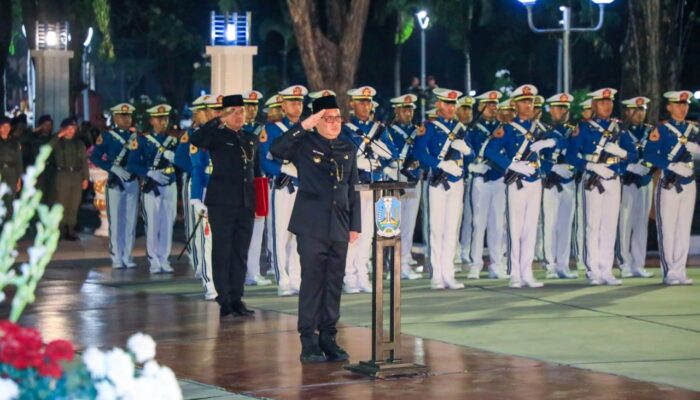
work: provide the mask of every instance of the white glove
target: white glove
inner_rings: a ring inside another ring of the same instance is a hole
[[[442,161],[438,164],[438,168],[442,169],[445,172],[453,176],[457,177],[461,176],[463,171],[461,167],[457,163],[455,160],[445,160],[447,161]]]
[[[490,166],[484,163],[470,163],[468,167],[469,172],[476,174],[484,174],[488,171],[490,170]]]
[[[289,176],[296,178],[298,177],[298,173],[297,169],[294,165],[294,164],[290,162],[288,163],[283,163],[281,167],[281,172]]]
[[[198,199],[191,199],[190,201],[190,205],[194,208],[195,214],[201,216],[207,216],[208,210],[208,208],[204,205],[202,201]]]
[[[695,154],[700,154],[700,145],[694,142],[687,142],[685,145],[685,147],[690,153]]]
[[[543,149],[550,148],[554,147],[556,145],[556,141],[553,139],[542,139],[544,140],[539,140],[530,145],[530,150],[534,152],[539,152]]]
[[[586,164],[586,170],[594,173],[604,179],[609,179],[614,176],[614,172],[609,168],[608,168],[606,164],[600,163],[594,163],[590,162]]]
[[[460,139],[455,139],[457,140],[452,141],[451,146],[453,148],[461,153],[462,155],[467,156],[472,152],[470,147],[468,146],[464,140]]]
[[[392,158],[392,154],[388,147],[383,143],[378,141],[372,141],[371,144],[371,148],[374,154],[379,157],[386,159],[390,159]]]
[[[573,176],[573,172],[569,169],[569,165],[567,164],[557,164],[552,167],[552,172],[556,173],[556,174],[565,179],[569,179]]]
[[[110,168],[110,172],[114,173],[115,175],[123,181],[127,181],[131,176],[131,174],[122,167],[118,165],[114,165]]]
[[[397,178],[398,174],[398,169],[394,167],[388,166],[384,168],[383,169],[383,174],[390,178],[395,179]]]
[[[361,170],[367,171],[371,171],[372,169],[372,165],[370,161],[370,160],[363,156],[361,156],[357,158],[357,168]]]
[[[616,156],[623,158],[627,157],[627,152],[618,145],[614,143],[610,142],[609,142],[605,145],[604,150],[607,152]]]
[[[650,168],[645,166],[640,163],[634,163],[636,164],[631,164],[627,165],[626,170],[628,172],[638,175],[643,176],[649,173],[650,169]]]
[[[533,175],[535,172],[535,168],[530,165],[528,161],[515,161],[517,162],[512,162],[508,168],[509,169],[520,174],[527,176]]]
[[[169,181],[169,177],[162,172],[157,170],[152,170],[148,171],[147,176],[152,179],[156,182],[161,185],[166,185]]]
[[[163,152],[163,157],[170,162],[174,162],[175,154],[174,152],[170,150],[167,150]]]
[[[671,171],[682,177],[688,177],[692,176],[693,172],[693,171],[687,164],[678,162],[674,162],[669,165],[668,168]]]

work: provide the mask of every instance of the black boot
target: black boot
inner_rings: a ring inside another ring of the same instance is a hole
[[[349,359],[349,354],[342,348],[336,343],[336,339],[335,335],[325,334],[321,334],[319,340],[319,346],[323,351],[326,355],[327,360],[331,362],[340,361],[344,361]]]
[[[317,363],[325,362],[328,360],[319,346],[318,340],[318,336],[314,335],[310,336],[301,336],[302,350],[300,356],[300,360],[302,364]]]
[[[231,306],[228,301],[219,301],[220,299],[221,298],[217,297],[217,302],[219,302],[220,308],[220,318],[223,318],[229,315],[233,314],[234,311],[232,310]]]
[[[66,235],[66,240],[71,241],[75,241],[79,240],[79,238],[75,232],[74,227],[68,225]]]
[[[252,310],[247,308],[247,306],[240,300],[236,300],[231,303],[231,308],[235,314],[242,316],[246,316],[253,315],[255,312]]]

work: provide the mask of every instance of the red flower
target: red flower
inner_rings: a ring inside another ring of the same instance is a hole
[[[0,338],[7,335],[14,335],[17,331],[21,328],[17,325],[8,320],[0,320]]]
[[[59,364],[55,362],[49,361],[49,362],[39,365],[38,370],[39,375],[45,377],[61,378],[62,373],[61,368]]]
[[[21,328],[14,336],[19,343],[28,351],[40,351],[42,347],[42,339],[40,334],[38,330],[31,328]]]
[[[47,345],[44,352],[46,357],[52,362],[57,363],[58,361],[65,360],[69,362],[73,360],[74,354],[74,349],[72,343],[68,341],[64,340],[54,340]]]

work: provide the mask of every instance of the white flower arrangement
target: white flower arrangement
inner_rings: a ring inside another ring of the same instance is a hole
[[[17,384],[13,381],[9,379],[0,378],[0,400],[11,400],[19,397],[19,388]]]
[[[98,400],[149,400],[153,399],[174,400],[182,399],[182,393],[174,373],[170,368],[160,365],[154,360],[155,356],[156,343],[151,336],[139,332],[131,336],[127,342],[127,352],[119,348],[114,348],[105,352],[93,347],[88,349],[83,355],[83,360],[95,384]],[[137,369],[136,365],[143,365],[142,369]]]

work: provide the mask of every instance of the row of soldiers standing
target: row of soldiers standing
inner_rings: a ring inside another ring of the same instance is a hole
[[[532,84],[516,88],[510,99],[502,101],[502,93],[492,90],[472,98],[455,90],[436,88],[436,112],[420,127],[412,123],[417,97],[411,93],[391,99],[395,117],[387,126],[373,119],[375,89],[366,85],[349,91],[352,118],[344,124],[342,135],[356,144],[359,181],[408,180],[417,184],[402,196],[402,279],[420,279],[411,251],[420,204],[425,210],[432,289],[458,289],[464,286],[455,279],[455,257],[469,265],[468,279],[478,279],[483,268],[484,237],[489,249],[488,277],[510,279],[510,287],[541,287],[532,271],[540,220],[547,278],[574,278],[578,275],[569,269],[572,236],[578,262],[592,285],[622,283],[612,274],[616,240],[622,277],[652,275],[644,269],[647,219],[637,217],[650,213],[652,191],[651,176],[656,168],[663,171],[656,197],[660,252],[664,284],[692,284],[685,272],[695,192],[691,155],[698,152],[696,124],[684,121],[688,111],[689,91],[666,92],[671,119],[653,127],[643,123],[648,99],[639,96],[625,101],[625,123],[611,118],[615,90],[607,88],[593,92],[583,104],[585,116],[577,125],[569,124],[569,111],[575,98],[564,92],[548,98],[552,127],[540,122],[544,100]],[[212,166],[207,151],[188,143],[193,131],[219,115],[222,96],[204,95],[192,102],[193,127],[179,139],[167,135],[169,106],[162,104],[149,109],[153,132],[138,136],[131,127],[132,105],[122,103],[112,109],[115,127],[98,137],[92,161],[111,173],[107,192],[110,223],[110,249],[114,268],[135,267],[131,254],[140,195],[146,223],[148,259],[151,273],[172,272],[169,260],[176,206],[175,166],[183,171],[183,199],[187,233],[193,232],[189,255],[197,276],[203,280],[207,300],[217,298],[212,279],[211,233],[204,199]],[[296,84],[267,99],[268,122],[263,126],[255,122],[262,93],[253,90],[242,94],[246,111],[245,130],[259,137],[261,167],[271,181],[270,216],[256,216],[248,258],[246,283],[261,285],[272,283],[260,275],[260,258],[265,230],[280,296],[297,295],[302,275],[294,236],[287,228],[299,188],[295,164],[271,156],[270,145],[298,122],[302,114],[305,97],[315,98],[336,94],[327,89],[311,93],[304,87]],[[349,245],[344,283],[346,293],[370,292],[369,266],[374,220],[371,194],[361,191],[362,233],[359,239]]]

